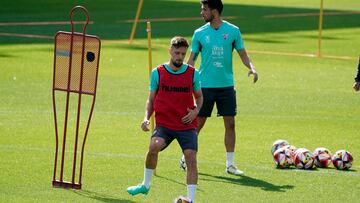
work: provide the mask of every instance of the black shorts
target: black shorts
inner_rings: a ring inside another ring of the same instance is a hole
[[[184,130],[176,131],[163,127],[157,126],[154,130],[152,137],[159,137],[164,138],[166,146],[160,151],[164,150],[175,138],[177,140],[179,144],[183,151],[187,149],[191,149],[197,151],[198,149],[198,138],[196,129]]]
[[[202,88],[202,92],[204,100],[203,105],[198,115],[198,116],[203,117],[211,117],[211,115],[214,105],[214,103],[216,103],[217,109],[217,116],[235,116],[237,111],[236,108],[237,108],[236,101],[236,92],[234,88],[235,87],[225,87],[223,88]]]

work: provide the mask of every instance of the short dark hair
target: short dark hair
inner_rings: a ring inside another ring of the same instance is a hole
[[[209,5],[207,6],[211,9],[216,9],[219,13],[220,14],[221,14],[223,9],[223,5],[222,0],[201,0],[201,3],[205,5]]]
[[[184,47],[188,48],[189,46],[189,44],[187,40],[183,37],[179,36],[176,36],[172,38],[171,41],[171,47],[173,47],[177,48]]]

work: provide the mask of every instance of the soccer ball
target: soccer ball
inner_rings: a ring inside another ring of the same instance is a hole
[[[314,163],[317,167],[324,168],[328,167],[328,166],[331,162],[331,152],[327,149],[323,147],[319,147],[321,148],[316,148],[313,153]]]
[[[312,154],[309,150],[304,148],[299,148],[301,149],[296,150],[295,159],[295,166],[300,169],[311,169],[313,165],[314,161]]]
[[[339,150],[332,156],[332,160],[333,164],[337,169],[342,170],[346,170],[350,168],[351,168],[352,164],[353,158],[350,152],[345,150]]]
[[[276,140],[273,144],[271,150],[271,154],[273,155],[276,150],[284,146],[289,145],[289,143],[285,140],[283,140],[279,139],[281,140]]]
[[[290,149],[286,148],[287,147],[283,147],[281,148],[276,150],[273,155],[273,159],[276,166],[283,169],[284,168],[289,168],[293,162],[292,163],[293,158],[293,154]]]
[[[304,148],[299,148],[295,150],[294,155],[295,157],[297,153],[304,151],[310,151],[308,149]]]
[[[192,200],[190,198],[182,196],[180,196],[176,198],[175,199],[173,202],[174,203],[192,203]]]
[[[287,145],[282,147],[283,148],[289,149],[291,154],[292,164],[294,164],[295,158],[295,153],[297,149],[295,146],[291,145]]]
[[[187,168],[187,167],[186,163],[185,158],[183,155],[179,162],[179,165],[180,169],[184,170],[185,172]]]
[[[295,146],[291,145],[285,145],[287,146],[283,146],[282,148],[286,148],[293,152],[294,154],[297,149]]]

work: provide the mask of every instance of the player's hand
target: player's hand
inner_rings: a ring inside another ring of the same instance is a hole
[[[150,129],[149,130],[150,121],[146,119],[144,119],[144,120],[141,124],[141,129],[144,131],[149,131]]]
[[[248,78],[251,74],[252,75],[254,76],[253,81],[253,83],[256,83],[258,79],[258,75],[256,71],[254,70],[250,70],[248,73]]]
[[[188,114],[182,118],[182,122],[185,124],[190,124],[195,118],[196,120],[196,118],[198,114],[199,113],[197,108],[192,109],[188,108],[187,107]]]
[[[353,86],[353,88],[355,91],[359,91],[360,89],[360,82],[355,82]]]

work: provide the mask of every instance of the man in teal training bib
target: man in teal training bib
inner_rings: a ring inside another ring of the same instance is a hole
[[[237,51],[243,63],[249,70],[248,76],[253,75],[253,82],[256,83],[258,76],[254,66],[251,61],[245,49],[239,28],[232,24],[221,19],[221,14],[223,5],[221,0],[201,0],[201,14],[203,18],[207,23],[195,31],[192,38],[191,53],[188,63],[193,67],[200,51],[201,53],[201,62],[199,70],[200,82],[204,98],[203,105],[198,115],[198,126],[197,131],[200,132],[209,116],[210,118],[215,102],[218,110],[217,115],[223,117],[225,129],[226,165],[226,172],[235,175],[242,175],[245,173],[238,169],[234,162],[234,153],[236,136],[235,135],[236,96],[234,88],[232,53],[234,49]],[[183,156],[180,167],[185,169]]]

